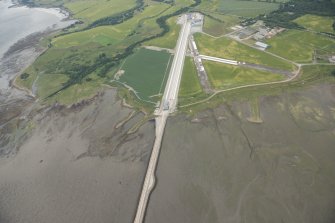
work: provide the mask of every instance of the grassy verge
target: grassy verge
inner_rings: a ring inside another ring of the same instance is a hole
[[[183,70],[182,78],[179,93],[179,97],[192,97],[192,96],[197,94],[202,93],[202,88],[200,84],[199,79],[197,75],[197,71],[192,58],[186,58]]]

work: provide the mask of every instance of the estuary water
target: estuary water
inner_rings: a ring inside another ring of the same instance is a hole
[[[15,6],[10,0],[0,0],[0,73],[0,93],[9,88],[9,82],[18,71],[19,71],[29,64],[21,62],[19,61],[27,61],[17,52],[25,50],[30,47],[28,42],[16,51],[15,61],[9,62],[8,56],[6,53],[14,44],[28,36],[34,34],[41,32],[50,31],[63,28],[74,22],[65,19],[69,16],[57,9],[30,8],[23,6]],[[36,57],[36,55],[33,51],[28,54],[25,51],[25,57],[32,59]],[[12,66],[7,65],[12,63]],[[4,57],[5,53],[7,58]]]

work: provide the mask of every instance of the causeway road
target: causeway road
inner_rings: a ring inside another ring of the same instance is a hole
[[[159,155],[165,127],[167,119],[170,113],[174,112],[176,108],[178,98],[178,94],[186,52],[187,48],[187,44],[191,29],[191,22],[187,15],[183,15],[182,20],[183,22],[175,50],[175,53],[168,79],[160,107],[156,113],[156,117],[155,121],[156,125],[156,135],[154,144],[150,158],[142,189],[136,213],[134,223],[143,223],[150,194],[155,184],[155,172],[157,165]]]

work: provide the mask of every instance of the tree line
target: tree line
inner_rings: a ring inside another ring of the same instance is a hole
[[[279,9],[266,15],[261,15],[256,18],[264,21],[268,27],[272,27],[279,26],[284,28],[295,29],[302,29],[304,28],[293,22],[294,18],[295,19],[306,14],[310,14],[322,16],[335,16],[335,5],[332,1],[328,0],[321,1],[307,0],[292,0],[285,3],[281,3]]]

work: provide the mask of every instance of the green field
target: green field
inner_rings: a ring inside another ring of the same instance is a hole
[[[335,18],[327,17],[323,16],[311,15],[304,15],[294,20],[296,23],[306,28],[314,31],[321,32],[335,33],[334,29],[333,29],[332,25],[335,20]]]
[[[220,63],[205,61],[204,64],[206,70],[210,81],[213,87],[217,89],[224,89],[252,84],[264,83],[283,80],[286,78],[283,75],[270,73],[270,72],[256,70],[254,69],[246,68],[230,65]]]
[[[176,45],[179,34],[180,27],[176,22],[177,17],[171,17],[167,22],[170,28],[169,32],[163,36],[144,43],[145,45],[150,46],[155,46],[165,48],[174,49]]]
[[[214,12],[218,12],[233,15],[247,17],[254,17],[260,14],[265,14],[275,10],[279,8],[279,4],[277,3],[273,3],[262,1],[252,1],[230,0],[213,0],[211,1],[203,1],[203,2],[200,6],[200,8],[204,10]]]
[[[238,17],[226,15],[221,15],[219,18],[215,19],[215,20],[207,16],[205,17],[203,30],[204,32],[214,36],[220,36],[224,34],[226,34],[233,31],[231,28],[232,27],[238,24],[239,24],[240,20]]]
[[[190,97],[192,96],[203,92],[197,75],[197,71],[192,58],[186,58],[185,60],[182,77],[179,94],[179,97]]]
[[[221,0],[220,9],[220,11],[226,13],[226,14],[230,14],[247,17],[251,17],[256,16],[260,14],[265,14],[275,10],[279,8],[279,4],[275,3],[262,2],[256,1],[248,1],[228,0]]]
[[[134,54],[129,57],[121,68],[125,73],[120,77],[119,81],[133,88],[142,101],[150,101],[154,103],[158,101],[151,97],[155,96],[161,93],[163,93],[164,89],[165,83],[167,79],[169,71],[168,66],[171,56],[167,52],[159,51],[154,51],[141,48]]]
[[[104,27],[98,27],[93,29],[58,37],[52,41],[53,46],[60,48],[64,48],[82,45],[84,45],[88,43],[96,43],[100,45],[105,46],[120,43],[126,36],[126,32],[124,32],[116,27],[111,26],[108,26]]]
[[[240,43],[236,41],[225,37],[217,38],[212,38],[206,35],[202,34],[196,34],[195,37],[198,47],[201,53],[210,56],[214,56],[229,59],[257,64],[260,64],[279,69],[286,70],[293,70],[294,66],[290,63],[261,51],[245,45]]]
[[[65,6],[67,8],[76,16],[73,17],[83,20],[83,21],[92,22],[101,18],[102,18],[113,15],[114,14],[119,13],[135,6],[135,0],[98,0],[100,1],[92,0],[82,0],[72,1],[68,0],[70,1],[66,1]]]
[[[320,35],[305,31],[291,30],[279,34],[266,42],[270,45],[269,51],[278,55],[296,62],[303,63],[308,63],[312,62],[314,50],[326,50],[331,47],[335,46],[335,40]]]
[[[143,24],[146,18],[154,16],[162,12],[168,8],[168,5],[164,4],[154,4],[145,8],[145,9],[142,13],[135,16],[131,19],[124,22],[124,23],[113,26],[104,26],[98,27],[84,31],[74,33],[56,38],[51,43],[56,47],[64,48],[82,45],[89,43],[96,43],[102,46],[115,45],[124,42],[128,39],[130,43],[134,39],[142,35],[149,35],[150,32],[157,33],[159,30],[159,28],[152,17],[148,23]],[[127,36],[132,32],[137,34],[135,35]]]

